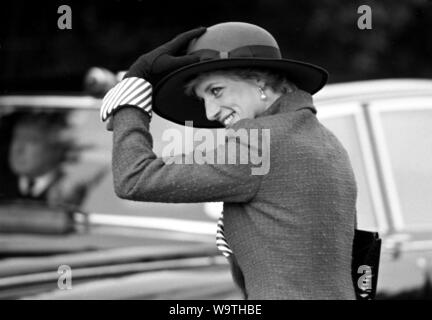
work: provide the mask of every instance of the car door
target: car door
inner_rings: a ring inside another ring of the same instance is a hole
[[[389,296],[396,295],[423,298],[423,294],[428,290],[426,281],[430,276],[432,257],[432,106],[432,94],[421,95],[417,94],[400,97],[376,100],[365,105],[365,111],[370,123],[371,135],[375,148],[377,162],[384,191],[385,202],[389,215],[389,231],[383,243],[385,249],[380,268],[379,286],[381,291]]]
[[[432,95],[415,92],[416,86],[415,81],[406,81],[393,86],[384,83],[373,86],[364,81],[361,85],[355,84],[346,93],[335,85],[335,92],[345,97],[338,99],[333,96],[323,102],[318,101],[318,117],[339,139],[348,151],[358,184],[358,196],[357,209],[359,229],[379,232],[383,241],[378,282],[378,297],[389,298],[409,295],[419,297],[425,289],[425,284],[431,270],[432,236],[432,205],[430,193],[432,186]],[[401,86],[407,90],[396,90]],[[380,89],[383,84],[386,90]]]

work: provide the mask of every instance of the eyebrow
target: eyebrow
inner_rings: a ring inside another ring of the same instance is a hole
[[[204,92],[205,93],[209,92],[212,86],[217,85],[218,83],[218,81],[214,81],[210,83],[205,87]],[[196,90],[193,90],[195,96],[201,99],[203,99],[197,95]]]
[[[196,86],[193,91],[194,96],[200,99],[204,99],[197,94]],[[208,92],[213,83],[209,83],[211,84],[207,85],[205,89],[204,88],[204,93]]]
[[[204,90],[204,92],[209,92],[211,87],[215,85],[216,84],[218,83],[216,82],[210,82],[212,83],[208,84]]]

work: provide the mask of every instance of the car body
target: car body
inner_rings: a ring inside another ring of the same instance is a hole
[[[26,234],[0,235],[3,258],[0,262],[0,298],[61,299],[239,299],[240,294],[233,284],[227,263],[215,250],[216,219],[221,204],[176,204],[142,203],[122,200],[115,196],[112,184],[112,176],[109,172],[99,185],[92,191],[75,220],[83,228],[70,235],[32,235]],[[383,241],[378,281],[378,298],[394,298],[408,292],[420,297],[427,288],[432,259],[432,199],[429,195],[432,185],[432,81],[417,79],[385,79],[335,84],[328,85],[313,97],[320,121],[336,135],[348,151],[358,184],[357,216],[359,229],[379,232]],[[80,159],[70,170],[85,175],[101,167],[110,165],[111,135],[99,120],[100,99],[79,95],[6,95],[0,97],[0,109],[9,112],[15,108],[52,108],[73,111],[77,139],[87,146]],[[162,155],[165,144],[163,133],[168,129],[175,129],[187,136],[187,129],[167,121],[155,115],[151,124],[155,154]],[[71,267],[74,281],[74,290],[58,290],[59,269],[62,265]]]

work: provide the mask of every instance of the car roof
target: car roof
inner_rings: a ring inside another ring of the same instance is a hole
[[[432,79],[416,79],[390,79],[368,80],[349,82],[330,84],[326,85],[323,89],[314,95],[314,101],[318,106],[332,104],[338,102],[358,100],[370,100],[411,96],[428,95],[432,96]],[[100,107],[101,99],[96,98],[78,93],[73,95],[51,94],[40,94],[23,95],[13,94],[0,96],[0,105],[7,106],[29,106],[54,107],[80,109],[97,109]]]
[[[381,79],[379,80],[370,80],[340,83],[326,85],[321,91],[314,95],[314,102],[318,105],[324,105],[333,104],[337,102],[360,100],[372,100],[390,98],[395,98],[399,97],[432,95],[432,80],[424,79]]]
[[[8,95],[0,96],[0,105],[7,106],[17,106],[48,107],[62,108],[83,109],[98,109],[100,106],[101,100],[90,96],[84,95],[58,95],[50,93],[50,94],[22,95]]]

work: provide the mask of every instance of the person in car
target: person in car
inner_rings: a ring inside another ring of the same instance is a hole
[[[70,176],[65,174],[64,165],[71,159],[74,152],[78,150],[76,142],[73,137],[68,120],[68,114],[64,112],[34,112],[24,111],[13,114],[13,126],[11,130],[11,139],[8,152],[8,163],[12,176],[3,183],[4,189],[1,193],[2,199],[16,199],[37,201],[52,206],[70,206],[79,207],[83,202],[86,196],[89,184],[87,180],[77,181]]]
[[[49,191],[63,176],[61,165],[65,160],[66,154],[72,143],[63,139],[62,133],[65,129],[67,125],[64,116],[59,114],[34,114],[26,111],[16,114],[9,150],[8,157],[9,166],[16,179],[11,182],[10,195],[19,198],[44,201],[47,201]]]
[[[271,34],[259,26],[237,22],[228,22],[186,32],[152,51],[139,57],[129,69],[123,80],[106,94],[101,110],[101,118],[113,132],[113,149],[112,164],[115,191],[119,197],[137,201],[170,202],[224,202],[223,217],[218,223],[217,246],[230,261],[234,279],[247,299],[355,299],[351,270],[352,245],[355,227],[357,190],[355,179],[348,155],[336,137],[317,120],[312,95],[326,85],[327,71],[312,64],[282,58],[277,42]],[[202,161],[202,150],[165,159],[158,158],[152,150],[152,135],[148,132],[153,110],[170,121],[200,128],[226,128],[226,144],[206,152],[206,161]],[[257,157],[250,156],[256,151],[260,156],[262,168],[269,170],[257,171]],[[240,132],[247,132],[246,139],[241,138]],[[229,145],[236,146],[233,153]]]

